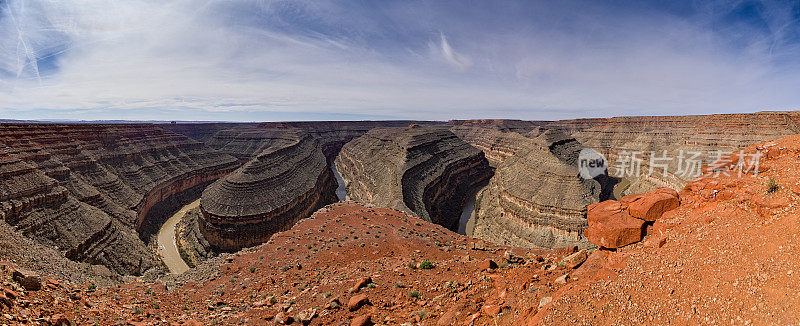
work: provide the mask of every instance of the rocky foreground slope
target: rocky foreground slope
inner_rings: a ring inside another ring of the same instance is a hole
[[[473,240],[456,234],[442,227],[389,209],[367,207],[350,202],[333,204],[297,223],[291,230],[275,234],[267,243],[201,266],[202,274],[190,272],[169,283],[128,283],[118,287],[92,287],[88,284],[63,283],[45,276],[41,277],[42,290],[27,291],[11,279],[11,268],[0,269],[0,278],[12,305],[0,317],[0,321],[10,322],[67,320],[79,324],[138,323],[172,322],[185,325],[224,324],[270,325],[274,324],[319,325],[345,324],[360,325],[404,323],[450,325],[472,322],[476,325],[513,324],[527,311],[535,311],[542,300],[547,300],[564,285],[558,278],[572,268],[559,263],[566,252],[526,252]]]
[[[236,171],[212,184],[203,192],[200,205],[202,216],[199,227],[206,240],[215,248],[226,251],[232,251],[264,242],[274,233],[288,229],[299,220],[309,216],[315,211],[325,205],[336,201],[335,191],[336,183],[317,138],[298,130],[268,130],[248,133],[258,136],[260,146],[256,147],[261,152]],[[237,146],[239,153],[249,151],[250,147]],[[226,148],[233,147],[228,144]],[[246,142],[252,144],[257,142]]]
[[[740,177],[738,173],[739,166],[755,168],[752,155],[741,161],[736,154],[714,169],[706,168],[707,176],[690,183],[680,192],[680,206],[664,214],[646,231],[644,240],[598,256],[595,264],[600,270],[595,276],[573,284],[574,289],[566,291],[535,319],[546,324],[578,323],[665,324],[794,324],[799,321],[796,312],[800,307],[800,301],[792,294],[797,291],[798,251],[800,244],[796,231],[799,222],[797,209],[800,198],[800,170],[796,161],[800,151],[800,136],[793,136],[748,147],[743,153],[762,153],[756,174],[751,170]]]
[[[335,162],[337,168],[347,185],[348,198],[359,202],[397,209],[452,229],[457,228],[461,209],[466,202],[467,196],[491,177],[490,167],[482,152],[465,143],[448,130],[443,128],[413,126],[406,128],[382,128],[374,129],[362,136],[346,144],[342,149]]]
[[[236,165],[235,158],[210,151],[200,143],[151,125],[67,125],[45,124],[4,124],[0,129],[0,217],[26,237],[61,251],[68,259],[104,266],[120,274],[139,274],[161,264],[142,240],[159,224],[165,212],[175,207],[191,192],[196,192],[211,181],[232,170]]]

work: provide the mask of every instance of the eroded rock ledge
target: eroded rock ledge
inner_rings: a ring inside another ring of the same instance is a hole
[[[467,195],[490,178],[492,174],[491,169],[483,153],[461,140],[445,128],[413,126],[405,128],[380,128],[369,131],[365,135],[345,144],[335,162],[337,168],[347,185],[348,197],[355,201],[397,209],[452,229],[457,228],[460,211],[466,201]]]
[[[318,139],[300,130],[263,130],[258,132],[260,154],[232,173],[209,186],[203,193],[201,201],[202,220],[199,224],[200,231],[212,246],[223,251],[232,251],[264,242],[274,233],[289,229],[299,220],[308,216],[321,207],[336,201],[335,191],[336,183],[331,171],[328,167]],[[239,144],[233,147],[243,151]]]

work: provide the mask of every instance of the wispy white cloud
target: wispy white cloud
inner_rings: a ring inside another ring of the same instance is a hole
[[[639,114],[675,114],[746,111],[799,108],[800,96],[795,89],[800,82],[798,15],[800,9],[774,3],[718,3],[700,2],[672,8],[567,1],[557,5],[540,2],[477,2],[467,7],[461,2],[379,2],[171,0],[0,0],[0,118],[50,118],[205,119],[260,120],[335,116],[437,119],[484,117],[542,119]]]
[[[470,67],[473,64],[469,58],[463,56],[455,51],[449,43],[444,33],[440,33],[440,44],[439,49],[441,54],[447,62],[451,64],[453,67],[463,71]]]

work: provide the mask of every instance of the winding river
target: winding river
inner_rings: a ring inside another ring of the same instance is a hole
[[[343,201],[346,200],[346,189],[345,182],[339,173],[335,165],[336,164],[331,164],[331,168],[334,174],[338,184],[338,186],[335,192],[339,201]]]
[[[158,249],[163,261],[167,266],[170,272],[174,274],[180,274],[190,269],[189,267],[183,259],[182,259],[176,244],[176,225],[185,214],[190,210],[200,205],[200,198],[183,207],[169,218],[160,229],[157,236]]]
[[[473,231],[475,222],[474,217],[474,211],[477,194],[480,189],[478,189],[469,196],[468,200],[463,209],[459,220],[459,224],[457,233],[463,235],[472,236],[472,231]]]

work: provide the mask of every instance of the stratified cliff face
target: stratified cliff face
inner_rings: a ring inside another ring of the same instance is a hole
[[[388,120],[386,121],[326,121],[284,122],[267,122],[259,124],[259,128],[296,129],[303,130],[320,139],[320,143],[327,158],[331,163],[344,144],[354,139],[363,135],[370,130],[381,127],[407,127],[413,125],[431,125],[438,124],[438,122],[426,121],[396,120],[397,121]]]
[[[582,148],[581,144],[561,131],[536,128],[524,136],[514,132],[505,133],[486,129],[469,132],[463,129],[458,132],[468,136],[489,154],[502,148],[501,153],[513,154],[499,161],[494,176],[488,185],[478,193],[475,208],[475,224],[472,235],[492,242],[524,247],[543,247],[548,248],[572,246],[587,247],[593,246],[580,234],[587,227],[586,206],[598,202],[603,196],[603,184],[609,183],[603,176],[595,180],[585,180],[580,177],[577,166],[577,157]]]
[[[207,143],[208,146],[221,152],[234,156],[243,162],[247,162],[265,151],[271,151],[289,146],[296,143],[299,139],[307,136],[308,134],[298,129],[271,129],[253,128],[251,129],[237,129],[223,130],[216,133]]]
[[[611,163],[609,167],[610,174],[626,175],[631,184],[624,194],[633,194],[646,192],[661,187],[668,187],[679,190],[698,175],[687,173],[675,173],[689,168],[689,158],[699,152],[700,164],[708,164],[719,156],[720,152],[731,152],[749,145],[800,133],[800,126],[797,122],[798,112],[761,112],[750,114],[734,114],[695,116],[633,117],[609,118],[594,122],[592,127],[577,131],[572,135],[586,146],[594,149],[606,156]],[[633,164],[626,164],[629,173],[617,169],[624,166],[614,163],[631,158],[631,152],[641,163],[639,177],[630,169]],[[651,152],[655,152],[654,161],[654,173],[650,173]],[[660,165],[668,165],[666,176]],[[567,121],[558,123],[569,125]],[[660,160],[664,156],[668,160]],[[679,159],[682,152],[684,157]]]
[[[496,130],[504,132],[511,132],[526,133],[538,127],[546,126],[552,122],[549,121],[532,121],[508,119],[475,119],[471,120],[451,120],[446,124],[453,126],[456,128],[460,126],[467,127],[475,127]]]
[[[347,185],[348,198],[357,201],[397,209],[452,229],[457,227],[461,209],[466,201],[467,195],[491,177],[491,169],[483,153],[461,140],[446,128],[424,127],[415,126],[406,128],[382,128],[374,129],[344,146],[335,162],[337,168]]]
[[[454,126],[450,130],[461,139],[476,148],[482,151],[492,167],[496,167],[501,163],[521,150],[530,146],[530,139],[517,132],[505,132],[495,128],[459,126]],[[541,132],[541,128],[537,127],[532,129],[531,133]]]
[[[272,234],[289,229],[299,220],[308,216],[321,207],[336,201],[336,183],[317,138],[298,130],[263,130],[259,132],[260,141],[258,146],[240,146],[238,142],[232,147],[247,153],[252,148],[262,148],[262,152],[239,169],[209,186],[203,193],[201,201],[202,219],[199,223],[199,227],[206,240],[215,248],[225,251],[231,251],[265,242]]]
[[[145,237],[152,228],[160,224],[165,212],[174,208],[186,193],[233,169],[236,165],[235,158],[210,151],[200,143],[151,125],[67,125],[45,124],[0,124],[0,145],[4,150],[0,177],[2,210],[0,214],[5,221],[19,230],[27,237],[59,249],[70,259],[96,264],[102,264],[121,274],[138,274],[157,265],[157,260],[135,232]]]
[[[255,128],[258,123],[178,123],[174,124],[159,124],[158,126],[164,129],[180,134],[184,135],[190,138],[204,143],[209,141],[217,132],[224,130],[238,129]]]

